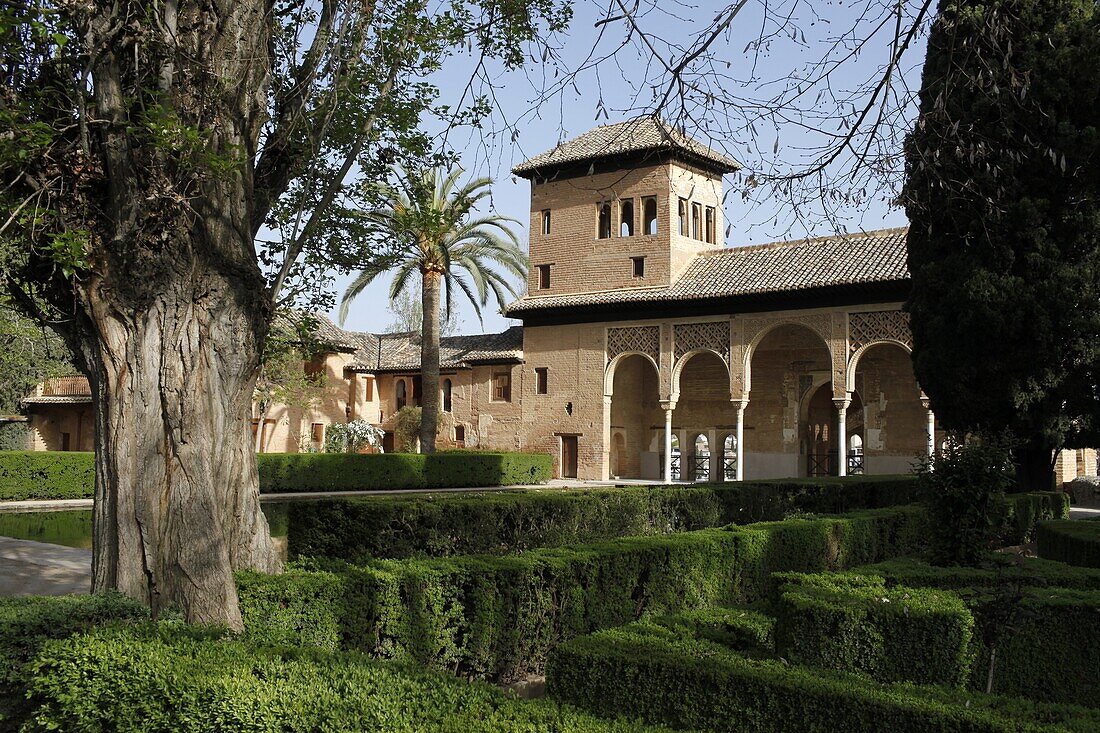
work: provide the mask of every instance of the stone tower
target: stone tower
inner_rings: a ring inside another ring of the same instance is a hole
[[[739,163],[684,135],[656,117],[643,117],[616,124],[600,126],[514,168],[513,173],[531,180],[530,273],[528,283],[530,297],[584,293],[631,288],[666,287],[674,282],[698,253],[722,246],[724,226],[722,213],[723,175],[740,169]]]

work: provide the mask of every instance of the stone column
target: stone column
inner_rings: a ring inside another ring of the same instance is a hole
[[[664,437],[664,458],[663,456],[664,470],[663,478],[666,485],[672,482],[671,472],[672,466],[672,430],[673,412],[675,408],[675,403],[668,401],[661,401],[661,406],[664,411],[665,420]]]
[[[930,408],[929,400],[922,399],[922,404],[927,412],[927,426],[926,430],[927,438],[927,448],[929,456],[933,456],[936,450],[935,439],[935,417],[933,412]]]
[[[736,432],[736,481],[744,481],[744,460],[745,456],[744,435],[744,416],[748,401],[746,398],[739,400],[734,400],[734,405],[737,413]]]
[[[847,442],[846,419],[846,411],[850,403],[850,398],[847,397],[843,398],[834,398],[834,403],[838,412],[837,431],[838,459],[838,475],[842,477],[847,475]]]
[[[611,432],[612,395],[605,394],[604,399],[602,441],[602,465],[601,474],[602,480],[606,481],[610,480]],[[578,464],[580,460],[578,456]]]

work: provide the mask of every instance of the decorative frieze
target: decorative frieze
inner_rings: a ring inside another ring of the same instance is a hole
[[[708,322],[679,324],[674,324],[674,358],[677,363],[688,353],[701,349],[708,349],[719,355],[728,364],[730,347],[730,325],[728,320]]]
[[[865,346],[878,341],[895,341],[912,349],[912,337],[907,313],[897,310],[887,311],[859,312],[849,314],[849,351],[853,353]]]
[[[640,353],[650,356],[655,363],[659,363],[660,355],[660,327],[656,325],[646,326],[607,328],[607,358],[609,362],[620,354],[632,352]]]

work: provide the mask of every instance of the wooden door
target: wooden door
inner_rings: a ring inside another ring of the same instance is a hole
[[[562,436],[562,461],[561,466],[562,478],[577,478],[578,474],[578,440],[577,436]]]

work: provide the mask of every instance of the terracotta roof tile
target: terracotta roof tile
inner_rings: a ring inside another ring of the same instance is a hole
[[[527,296],[506,307],[506,314],[513,315],[546,309],[576,306],[641,302],[680,301],[779,292],[794,292],[818,288],[867,283],[901,282],[908,280],[906,237],[907,228],[895,228],[861,233],[745,247],[713,250],[697,257],[679,279],[669,287],[619,289],[614,291],[542,296]]]
[[[724,173],[738,170],[742,167],[739,162],[710,148],[656,117],[646,116],[614,124],[602,125],[565,142],[513,168],[513,174],[531,178],[538,172],[563,165],[628,153],[665,150],[680,153],[705,162]]]

